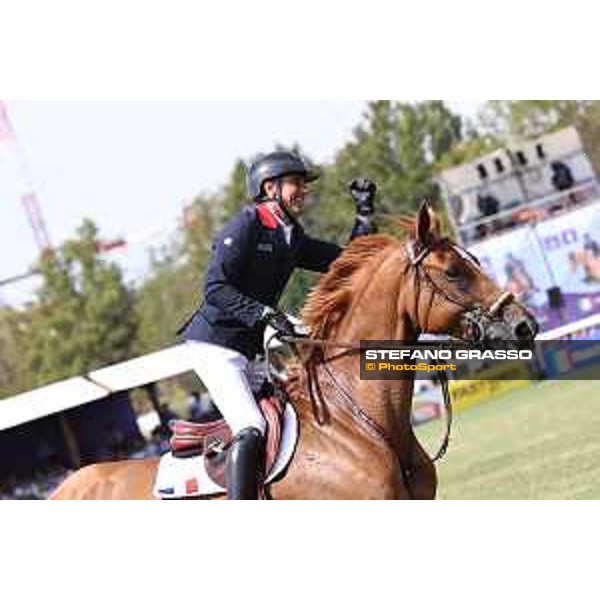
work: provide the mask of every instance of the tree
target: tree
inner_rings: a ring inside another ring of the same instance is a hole
[[[121,273],[118,267],[104,259],[97,251],[99,244],[97,228],[91,220],[84,220],[75,239],[69,241],[52,254],[42,257],[39,267],[43,277],[43,284],[37,294],[38,302],[29,330],[30,343],[29,354],[29,367],[32,373],[33,385],[37,386],[84,373],[108,364],[125,360],[131,356],[136,332],[136,323],[132,295],[123,282]]]
[[[204,273],[211,255],[213,238],[224,219],[223,196],[198,195],[186,209],[186,217],[183,230],[183,240],[181,252],[186,257],[190,268],[197,277],[201,277]]]
[[[464,164],[475,160],[480,157],[497,149],[502,145],[501,141],[491,135],[474,133],[471,137],[465,139],[456,145],[447,153],[441,157],[436,166],[437,171]]]
[[[25,391],[28,387],[28,374],[26,365],[28,315],[28,311],[18,311],[3,306],[0,310],[0,397],[5,397]]]
[[[221,191],[219,201],[222,207],[222,219],[226,220],[230,218],[248,203],[248,195],[246,185],[246,164],[239,158],[235,164],[228,181]]]
[[[184,226],[181,231],[179,238],[152,259],[151,272],[137,292],[136,308],[139,324],[139,333],[136,347],[137,353],[147,353],[173,344],[176,340],[176,331],[197,306],[201,297],[204,276],[211,253],[212,240],[218,221],[219,204],[214,197],[198,196],[186,209]]]
[[[378,212],[393,215],[415,211],[423,198],[437,199],[438,191],[434,179],[437,163],[462,140],[462,122],[460,117],[450,112],[442,102],[435,101],[412,104],[381,101],[370,103],[361,123],[355,130],[352,138],[337,154],[332,164],[321,166],[322,177],[315,185],[315,201],[309,203],[303,220],[311,234],[342,244],[347,243],[355,218],[355,208],[347,188],[350,180],[363,176],[374,180],[378,185]],[[297,310],[303,302],[310,287],[317,280],[314,275],[300,272],[295,274],[283,298],[284,306]],[[380,220],[382,230],[394,228],[385,221]]]
[[[155,255],[151,261],[151,272],[137,291],[135,307],[138,321],[138,332],[135,349],[137,354],[146,354],[173,344],[176,340],[176,331],[193,309],[197,301],[197,292],[191,269],[186,257],[171,249],[166,249],[159,255]]]
[[[433,179],[436,165],[462,138],[462,122],[459,116],[453,114],[442,102],[432,101],[414,104],[386,101],[378,101],[369,104],[362,123],[355,129],[353,137],[338,153],[333,164],[324,169],[325,175],[318,189],[320,200],[315,218],[321,233],[345,244],[354,219],[354,208],[347,190],[347,183],[356,177],[363,176],[373,179],[378,185],[379,211],[393,215],[414,211],[424,198],[437,199],[439,193]]]

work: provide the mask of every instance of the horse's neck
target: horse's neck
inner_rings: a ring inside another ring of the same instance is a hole
[[[407,379],[386,381],[382,380],[367,381],[360,379],[359,355],[355,355],[333,362],[328,366],[338,384],[346,390],[352,398],[353,402],[385,433],[386,440],[391,442],[394,450],[399,456],[406,453],[412,438],[408,435],[411,430],[411,413],[414,376]],[[343,394],[336,386],[332,386],[332,394]]]
[[[360,379],[360,355],[354,354],[331,362],[331,370],[342,379],[347,389],[352,391],[352,398],[360,408],[384,430],[399,454],[405,450],[403,444],[408,441],[407,433],[411,429],[410,416],[414,378],[390,381],[369,381]],[[331,334],[330,338],[347,341],[400,339],[406,342],[416,341],[416,335],[408,317],[403,311],[399,297],[400,289],[397,278],[380,277],[379,281],[385,281],[384,285],[366,285],[362,291],[358,291],[356,300],[350,307],[343,319]],[[329,351],[329,357],[336,353],[334,348]]]

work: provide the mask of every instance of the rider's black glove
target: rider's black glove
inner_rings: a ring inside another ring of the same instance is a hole
[[[355,202],[357,213],[362,216],[371,216],[374,212],[374,200],[377,189],[376,184],[371,180],[362,178],[353,180],[349,185],[349,190]]]
[[[266,315],[264,319],[267,324],[274,328],[277,332],[278,336],[293,337],[298,336],[294,325],[282,311],[274,310]]]

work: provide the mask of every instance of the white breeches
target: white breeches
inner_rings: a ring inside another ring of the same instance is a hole
[[[261,384],[266,373],[266,364],[259,362],[251,362],[239,352],[213,344],[197,341],[188,341],[184,343],[188,349],[191,367],[206,387],[213,401],[230,427],[234,436],[243,429],[253,427],[259,430],[264,435],[266,427],[264,418],[254,398],[253,389],[257,391]]]

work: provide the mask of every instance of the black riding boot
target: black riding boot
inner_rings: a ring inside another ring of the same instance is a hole
[[[262,434],[255,428],[251,427],[241,430],[234,439],[228,453],[226,469],[226,480],[229,500],[256,500],[259,496],[259,487],[262,482],[264,463],[264,442]]]

